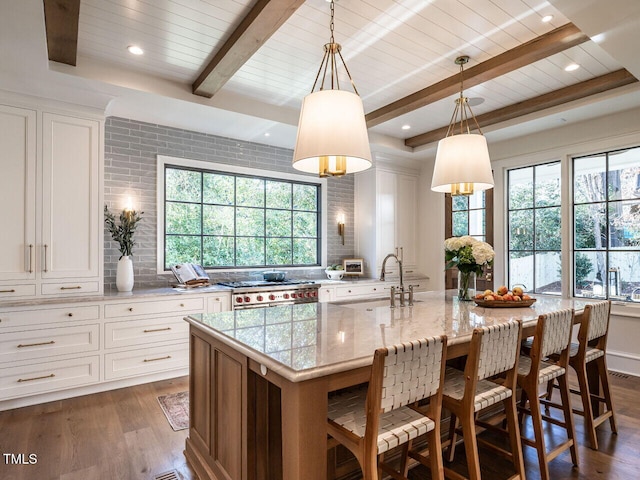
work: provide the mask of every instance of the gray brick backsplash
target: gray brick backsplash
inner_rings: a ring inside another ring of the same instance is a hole
[[[291,165],[293,152],[289,149],[239,140],[116,117],[107,117],[105,124],[104,196],[106,205],[113,211],[121,205],[123,197],[128,192],[136,196],[137,208],[145,212],[136,234],[133,256],[136,289],[141,288],[165,287],[174,282],[172,274],[157,275],[156,270],[157,239],[156,234],[156,156],[162,155],[250,167],[269,171],[263,173],[277,177],[279,172],[298,173]],[[327,219],[328,256],[327,263],[332,264],[354,255],[354,180],[352,175],[328,180]],[[116,267],[119,256],[118,247],[105,229],[104,276],[105,291],[115,290]],[[210,274],[212,281],[229,280],[242,280],[256,277],[256,272],[239,271]],[[293,271],[290,276],[298,278],[324,278],[323,272],[310,269]],[[338,212],[344,212],[346,219],[345,246],[338,234],[336,220]]]

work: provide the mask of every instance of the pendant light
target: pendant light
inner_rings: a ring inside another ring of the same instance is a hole
[[[334,0],[330,4],[331,19],[330,24],[330,42],[324,45],[324,55],[310,94],[303,99],[293,159],[293,168],[308,173],[317,173],[320,177],[339,176],[364,170],[373,165],[362,101],[341,54],[341,45],[334,42]],[[336,56],[340,59],[355,93],[340,90]],[[314,91],[319,82],[319,91]],[[325,90],[325,80],[328,84]]]
[[[441,139],[438,144],[431,189],[437,192],[449,193],[453,195],[470,195],[477,191],[493,188],[494,183],[486,139],[483,134],[468,102],[468,98],[463,95],[463,67],[469,60],[469,56],[461,56],[455,59],[455,63],[460,66],[460,96],[455,100],[456,105],[445,138]],[[473,135],[468,124],[471,117],[479,133]]]

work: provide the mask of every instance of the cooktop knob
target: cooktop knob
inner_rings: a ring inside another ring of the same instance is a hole
[[[283,296],[284,299],[289,299],[290,295],[288,293],[284,293]]]
[[[260,295],[258,295],[256,299],[258,300],[256,301],[263,301],[263,297]]]
[[[271,294],[270,294],[268,298],[272,301],[276,299],[275,295]]]
[[[244,298],[244,302],[249,303],[251,300],[252,299],[248,296],[247,296],[245,297]]]
[[[236,297],[236,303],[242,303],[243,301],[242,297]]]

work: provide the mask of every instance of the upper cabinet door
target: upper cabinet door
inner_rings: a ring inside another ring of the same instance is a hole
[[[80,278],[98,277],[99,273],[99,237],[102,220],[99,202],[99,171],[100,125],[98,121],[44,112],[43,116],[42,237],[39,245],[40,271],[43,279]]]
[[[36,228],[36,215],[35,211],[36,201],[36,111],[0,105],[0,150],[1,160],[0,189],[3,193],[0,211],[0,221],[2,228],[0,239],[0,280],[26,280],[35,278],[36,244],[35,232]]]

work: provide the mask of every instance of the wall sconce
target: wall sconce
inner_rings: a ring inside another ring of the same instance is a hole
[[[342,238],[342,245],[346,244],[345,243],[344,239],[345,231],[345,216],[343,213],[339,214],[337,218],[338,228],[338,233]]]

